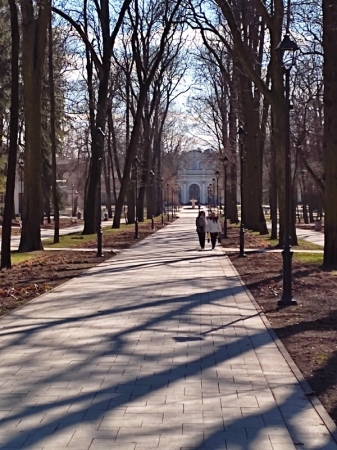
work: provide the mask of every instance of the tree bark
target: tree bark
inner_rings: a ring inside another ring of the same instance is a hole
[[[324,252],[324,265],[331,266],[337,266],[337,204],[336,200],[337,196],[337,53],[335,48],[337,39],[337,3],[333,0],[323,0],[323,38],[324,60],[323,68],[324,86],[324,144],[323,142],[324,154],[325,188],[324,197],[325,212],[324,235],[325,239]]]
[[[10,9],[11,33],[11,96],[10,119],[10,137],[7,174],[6,189],[6,201],[4,211],[2,230],[1,259],[1,268],[11,268],[11,254],[10,250],[11,236],[11,223],[14,210],[14,198],[16,170],[17,148],[18,129],[19,117],[19,56],[20,38],[18,18],[18,13],[15,0],[8,0]]]
[[[51,147],[52,169],[52,195],[53,199],[54,219],[54,244],[59,243],[60,216],[59,213],[58,192],[57,187],[57,170],[56,155],[57,151],[56,136],[55,113],[55,89],[54,84],[53,61],[53,44],[52,21],[52,17],[50,14],[49,29],[49,46],[48,50],[49,64],[49,82],[50,104],[50,116],[51,138]]]
[[[21,0],[22,30],[22,71],[24,87],[25,144],[25,170],[23,204],[22,230],[19,251],[24,252],[42,249],[40,226],[40,221],[42,206],[42,189],[41,185],[42,175],[41,123],[41,109],[42,85],[47,39],[47,32],[51,5],[50,0],[41,0],[38,6],[34,6],[32,0]]]

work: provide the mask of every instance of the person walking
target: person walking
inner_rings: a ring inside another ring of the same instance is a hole
[[[222,231],[220,221],[218,216],[216,216],[214,211],[212,211],[210,216],[207,220],[207,222],[206,231],[210,233],[211,242],[213,250],[215,247],[218,235]]]
[[[197,218],[196,219],[196,228],[198,235],[200,246],[202,250],[203,250],[205,246],[205,242],[206,232],[207,222],[204,211],[200,211]]]

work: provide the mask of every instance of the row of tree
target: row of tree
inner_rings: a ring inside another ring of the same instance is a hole
[[[276,237],[279,210],[280,242],[282,246],[286,210],[284,176],[286,115],[282,64],[275,50],[285,31],[292,31],[302,50],[291,79],[293,180],[298,179],[302,187],[312,185],[322,198],[325,214],[325,264],[337,264],[337,208],[334,204],[336,184],[335,119],[335,59],[333,47],[337,8],[331,0],[323,0],[323,7],[315,0],[293,6],[280,0],[250,0],[230,2],[223,0],[196,1],[192,0],[125,0],[113,9],[108,0],[53,4],[49,1],[9,0],[5,14],[10,18],[10,28],[4,28],[11,37],[10,52],[3,52],[3,59],[11,69],[0,75],[3,86],[10,86],[12,94],[0,98],[0,123],[9,122],[9,137],[6,194],[2,243],[1,267],[10,267],[10,225],[13,214],[14,187],[19,142],[23,145],[25,183],[20,251],[41,249],[40,225],[44,202],[42,193],[51,192],[55,216],[55,241],[58,237],[57,153],[67,153],[72,148],[72,157],[86,163],[84,219],[84,234],[95,233],[98,225],[98,185],[103,173],[108,209],[111,216],[111,191],[114,195],[115,209],[113,227],[120,227],[124,201],[128,203],[128,222],[135,220],[133,182],[135,170],[139,170],[138,217],[142,221],[145,202],[149,216],[160,211],[161,186],[174,178],[174,168],[179,160],[177,156],[193,133],[193,128],[182,138],[180,119],[183,115],[174,101],[196,84],[201,87],[189,97],[188,105],[209,146],[215,149],[219,165],[224,157],[228,157],[230,181],[228,210],[231,220],[237,221],[237,198],[238,156],[237,133],[238,124],[244,124],[246,135],[243,171],[245,204],[244,223],[250,228],[266,234],[267,228],[262,208],[264,188],[268,184],[268,198],[271,206],[272,234]],[[291,230],[292,243],[296,245],[295,206]],[[153,202],[150,185],[155,183],[158,198]],[[140,168],[136,169],[133,163],[136,154],[140,160]],[[0,146],[3,146],[3,133],[0,128]],[[303,172],[309,181],[303,184]],[[10,118],[7,110],[11,98]],[[156,173],[153,181],[150,172]]]

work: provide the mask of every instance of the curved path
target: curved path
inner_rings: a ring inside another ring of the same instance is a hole
[[[274,337],[263,316],[247,293],[230,262],[221,249],[198,251],[194,226],[195,212],[183,211],[179,220],[123,253],[33,301],[0,320],[0,449],[10,449],[145,450],[209,449],[240,450],[292,450],[296,449],[337,450],[337,446],[327,427],[334,433],[334,427],[316,398],[305,395],[306,386],[288,355]]]

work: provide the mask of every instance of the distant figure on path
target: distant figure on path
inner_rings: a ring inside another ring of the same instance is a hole
[[[218,233],[221,233],[221,225],[218,216],[216,216],[214,211],[212,211],[210,216],[207,220],[207,224],[206,231],[210,233],[212,248],[213,250],[215,247],[218,235]]]
[[[196,227],[198,235],[200,246],[203,251],[205,244],[206,230],[207,226],[207,222],[204,211],[200,211],[197,218],[196,219]]]

